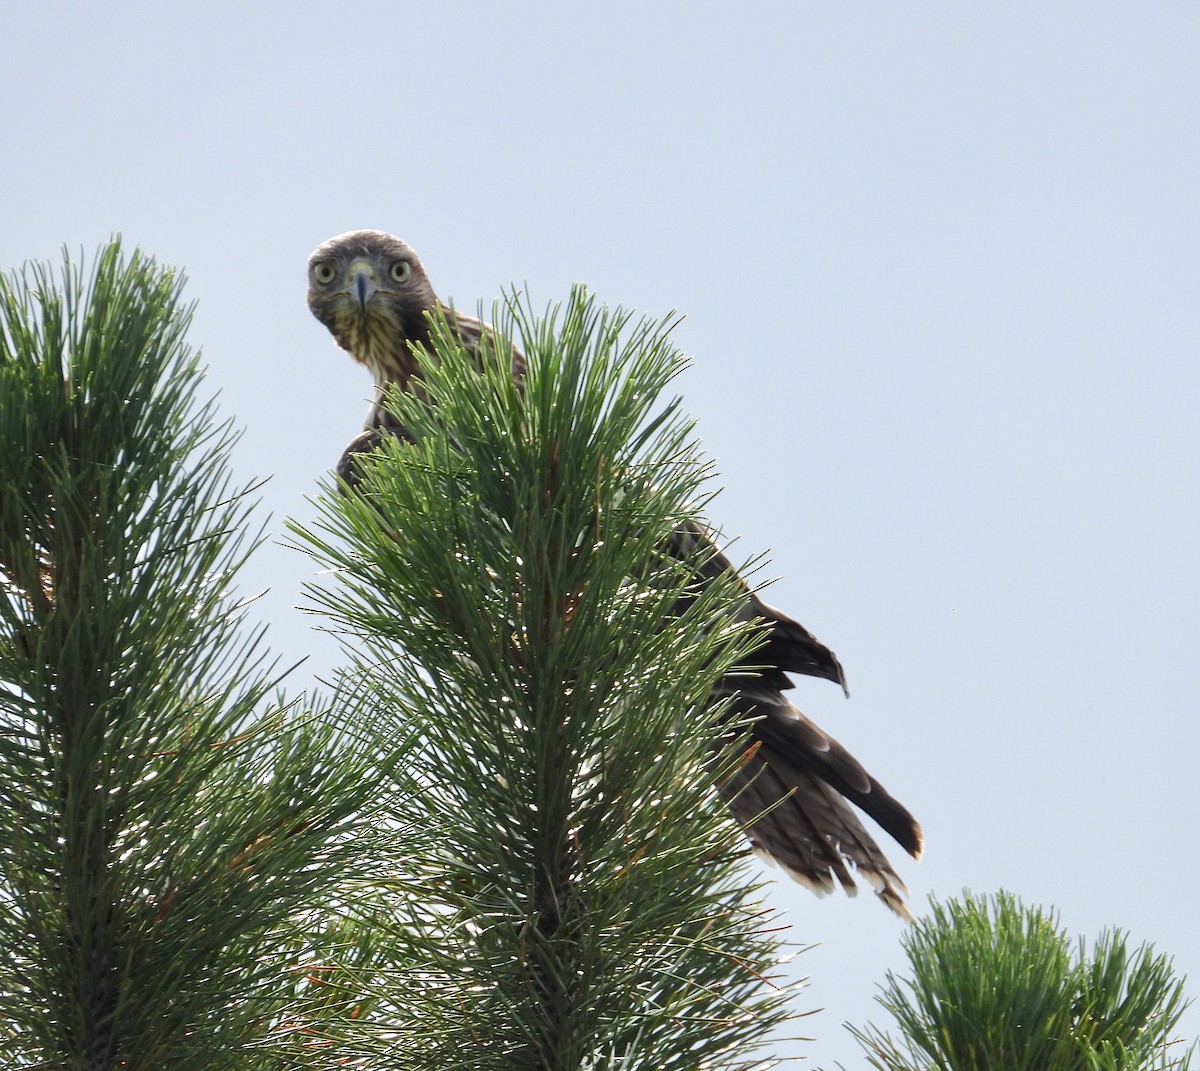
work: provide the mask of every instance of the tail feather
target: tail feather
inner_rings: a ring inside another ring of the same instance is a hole
[[[916,858],[922,849],[922,831],[909,812],[882,787],[844,747],[776,693],[753,695],[741,691],[734,696],[731,717],[754,719],[740,761],[719,787],[735,818],[743,824],[753,847],[811,890],[824,895],[839,885],[852,896],[856,890],[851,866],[892,911],[908,919],[905,885],[847,800],[872,818]]]

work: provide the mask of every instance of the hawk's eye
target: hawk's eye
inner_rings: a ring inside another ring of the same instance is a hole
[[[313,276],[316,281],[321,284],[326,285],[334,281],[336,275],[336,271],[332,263],[328,261],[319,261],[313,267]]]
[[[390,275],[393,280],[398,283],[404,283],[409,279],[412,270],[411,265],[407,260],[398,260],[392,263],[390,270]]]

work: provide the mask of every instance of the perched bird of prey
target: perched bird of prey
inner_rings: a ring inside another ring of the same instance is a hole
[[[719,788],[736,819],[743,825],[754,848],[820,895],[832,891],[836,882],[853,895],[852,866],[892,910],[907,917],[905,886],[859,818],[855,807],[870,817],[915,858],[922,850],[922,831],[912,815],[842,746],[784,698],[792,686],[788,672],[828,679],[846,688],[842,668],[834,654],[796,621],[765,603],[740,579],[745,614],[766,626],[767,639],[750,658],[756,668],[719,681],[715,693],[732,699],[733,712],[752,722],[751,739],[740,768]],[[387,435],[406,436],[383,404],[388,386],[411,390],[419,376],[420,347],[431,341],[427,312],[440,308],[454,320],[467,347],[476,351],[489,326],[440,305],[420,260],[405,242],[385,232],[365,230],[341,234],[319,245],[308,261],[308,305],[315,317],[328,328],[339,346],[371,371],[377,388],[363,431],[350,443],[337,468],[346,485],[355,482],[355,458]],[[698,551],[700,579],[733,569],[727,559],[714,552],[707,531],[693,522],[674,534],[670,552],[685,560]],[[517,353],[512,374],[524,375],[524,359]]]

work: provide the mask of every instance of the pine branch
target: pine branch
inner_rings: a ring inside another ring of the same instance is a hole
[[[181,304],[182,278],[138,252],[126,258],[115,241],[102,249],[87,282],[67,257],[60,278],[46,265],[32,264],[0,280],[0,834],[0,1056],[5,1067],[103,1069],[246,1067],[245,1042],[265,1027],[292,980],[268,960],[271,933],[302,905],[318,900],[351,858],[346,823],[363,800],[351,754],[335,760],[333,728],[271,696],[282,674],[263,648],[261,630],[245,634],[234,576],[260,537],[248,535],[254,488],[233,486],[227,464],[236,435],[197,394],[201,372],[184,340],[191,309]]]
[[[998,1068],[1035,1071],[1187,1071],[1196,1045],[1182,1045],[1174,1034],[1186,1005],[1182,978],[1175,975],[1170,959],[1145,944],[1130,952],[1126,937],[1118,931],[1104,932],[1090,950],[1081,940],[1073,954],[1070,940],[1054,913],[1028,906],[1004,891],[986,899],[969,894],[938,904],[902,938],[913,972],[910,980],[889,973],[877,1002],[897,1020],[898,1040],[872,1025],[849,1028],[867,1054],[869,1065],[882,1071],[923,1071],[927,1068],[980,1071]]]
[[[658,400],[684,362],[669,340],[670,323],[634,322],[576,289],[566,307],[540,320],[515,298],[494,310],[498,336],[479,370],[446,323],[438,324],[419,393],[397,394],[390,403],[407,436],[361,459],[365,477],[356,492],[322,499],[318,525],[294,530],[297,540],[338,576],[338,588],[314,592],[318,605],[346,634],[378,738],[395,756],[387,804],[394,823],[433,834],[420,843],[398,832],[390,861],[392,938],[422,961],[362,971],[357,982],[376,997],[372,1014],[337,1032],[336,1054],[395,1068],[550,1068],[748,1066],[765,1035],[784,1017],[786,994],[769,983],[779,952],[769,921],[742,866],[743,842],[713,794],[712,779],[730,728],[709,701],[709,688],[756,640],[734,621],[733,584],[695,585],[698,562],[680,562],[666,552],[669,537],[705,503],[707,470],[679,405]],[[523,388],[511,382],[511,339],[530,359]]]

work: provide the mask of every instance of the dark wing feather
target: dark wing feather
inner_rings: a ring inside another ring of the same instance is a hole
[[[799,673],[834,681],[846,691],[846,682],[842,667],[833,652],[794,619],[762,601],[736,572],[726,556],[714,544],[710,532],[698,522],[689,521],[671,536],[667,550],[675,559],[696,561],[696,574],[702,583],[723,575],[732,576],[743,595],[739,618],[744,621],[757,621],[767,626],[767,633],[762,646],[755,651],[752,661],[755,666],[760,666],[778,689],[793,687],[784,674]]]
[[[840,744],[785,699],[782,692],[793,687],[786,673],[799,673],[831,680],[846,688],[843,670],[835,655],[798,622],[762,601],[734,570],[727,557],[715,548],[710,533],[697,522],[688,522],[670,537],[669,553],[682,560],[692,559],[701,584],[728,572],[743,593],[738,619],[765,625],[765,640],[744,663],[714,686],[713,699],[730,698],[729,719],[750,724],[739,766],[720,788],[735,818],[745,826],[753,847],[809,887],[821,893],[832,890],[834,878],[851,893],[856,888],[845,862],[850,862],[892,910],[908,918],[905,886],[846,800],[873,819],[915,858],[922,850],[922,833],[913,816]]]
[[[465,315],[447,307],[443,307],[444,311],[451,314],[462,342],[473,356],[476,367],[482,369],[485,349],[483,342],[485,336],[489,341],[495,338],[492,327],[477,318]],[[518,384],[524,381],[527,366],[525,356],[513,345],[512,353],[511,374]]]
[[[766,690],[750,693],[742,689],[732,698],[731,716],[754,721],[738,765],[719,787],[735,818],[745,826],[753,847],[819,895],[832,891],[835,880],[852,895],[856,889],[846,862],[850,863],[892,911],[909,918],[904,900],[908,890],[848,802],[853,802],[895,838],[910,853],[918,858],[922,847],[921,830],[911,815],[837,742],[778,694]],[[728,680],[717,687],[716,694],[730,694]]]

